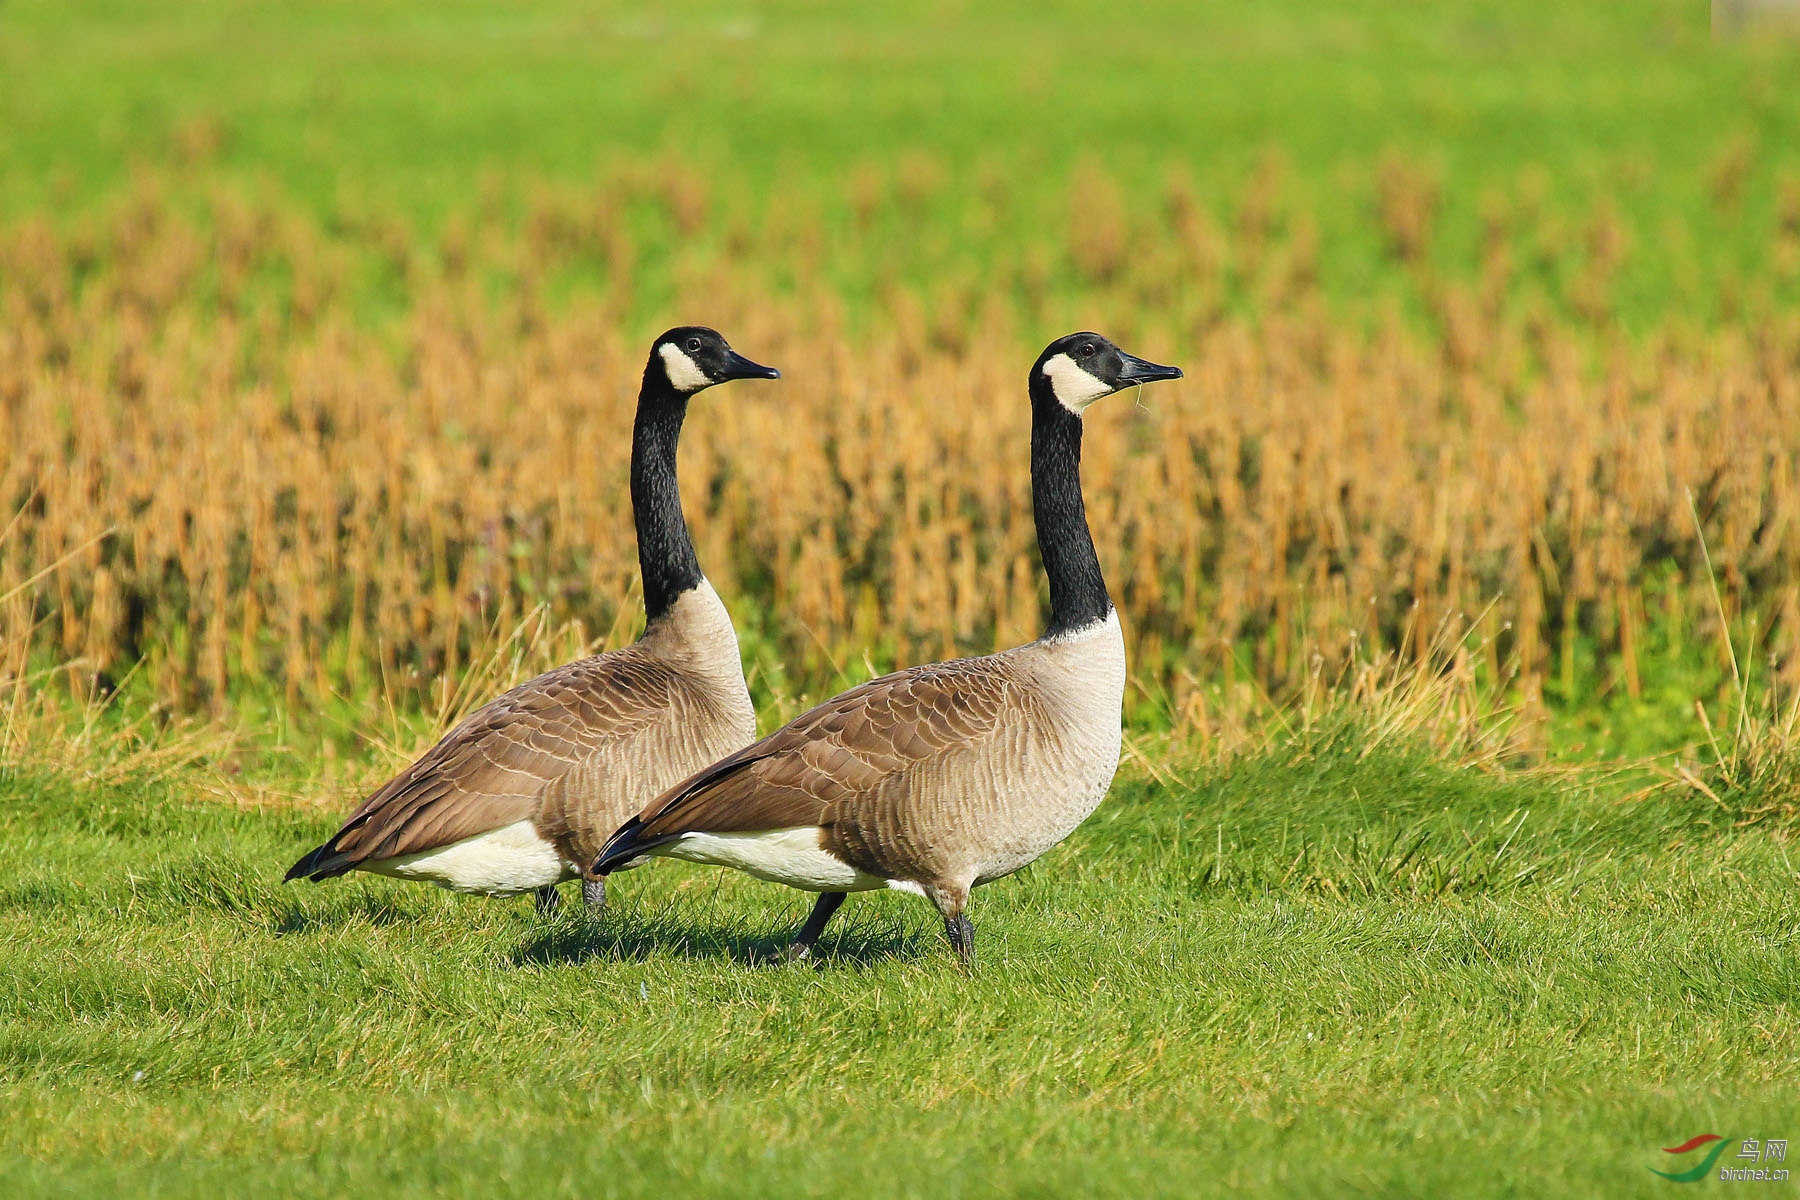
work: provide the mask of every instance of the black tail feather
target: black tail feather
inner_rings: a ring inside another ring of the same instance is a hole
[[[644,840],[638,836],[643,824],[641,817],[633,817],[609,838],[586,873],[589,878],[602,878],[616,870],[626,869],[642,856],[675,839],[676,834]]]
[[[289,882],[303,878],[316,882],[345,874],[355,865],[350,856],[337,852],[332,842],[327,842],[308,853],[287,870],[283,882]]]

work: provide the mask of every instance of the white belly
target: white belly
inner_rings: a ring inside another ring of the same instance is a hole
[[[436,849],[362,864],[360,869],[404,879],[428,881],[457,892],[513,895],[550,885],[575,876],[551,843],[539,835],[531,821],[525,820]]]
[[[865,891],[889,886],[887,880],[861,872],[826,852],[820,845],[820,829],[814,825],[750,833],[688,833],[655,851],[659,854],[691,861],[734,868],[764,880],[810,891]]]

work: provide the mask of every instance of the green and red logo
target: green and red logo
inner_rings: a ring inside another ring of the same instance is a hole
[[[1688,1154],[1709,1143],[1715,1143],[1698,1164],[1687,1170],[1676,1172],[1668,1172],[1650,1168],[1653,1173],[1671,1181],[1682,1183],[1696,1182],[1709,1174],[1720,1156],[1729,1144],[1728,1140],[1717,1134],[1705,1133],[1694,1137],[1678,1146],[1662,1148],[1665,1153],[1680,1155]]]

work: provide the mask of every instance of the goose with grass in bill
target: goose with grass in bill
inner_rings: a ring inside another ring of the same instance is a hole
[[[556,908],[558,882],[580,877],[606,837],[651,796],[753,739],[754,714],[729,613],[700,570],[681,507],[676,471],[678,442],[691,398],[704,389],[732,380],[780,378],[779,372],[739,355],[711,328],[681,327],[656,338],[643,375],[633,430],[630,482],[647,621],[643,635],[633,645],[564,665],[508,691],[468,717],[418,760],[371,795],[331,838],[296,862],[285,878],[328,879],[355,870],[426,881],[460,892],[506,895],[535,892],[541,909]],[[590,910],[604,905],[604,881],[583,879],[583,896]]]
[[[653,854],[722,865],[819,895],[789,953],[804,958],[848,892],[892,888],[922,895],[941,913],[950,943],[965,964],[974,961],[974,931],[967,913],[971,889],[1018,871],[1062,840],[1096,808],[1110,786],[1120,754],[1126,665],[1123,638],[1087,525],[1079,475],[1083,414],[1098,399],[1144,383],[1181,377],[1181,370],[1132,357],[1098,334],[1077,332],[1050,344],[1032,367],[1027,388],[1032,406],[1031,466],[1034,521],[1051,597],[1050,624],[1037,641],[996,654],[913,667],[852,688],[670,789],[612,835],[588,871],[595,880]]]

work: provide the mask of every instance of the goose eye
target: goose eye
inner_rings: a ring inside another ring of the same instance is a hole
[[[1092,344],[1084,344],[1080,352],[1084,357],[1091,356],[1095,353],[1096,347]]]
[[[700,350],[701,346],[700,338],[695,337],[689,339],[687,345],[688,350],[692,352],[696,352]]]

